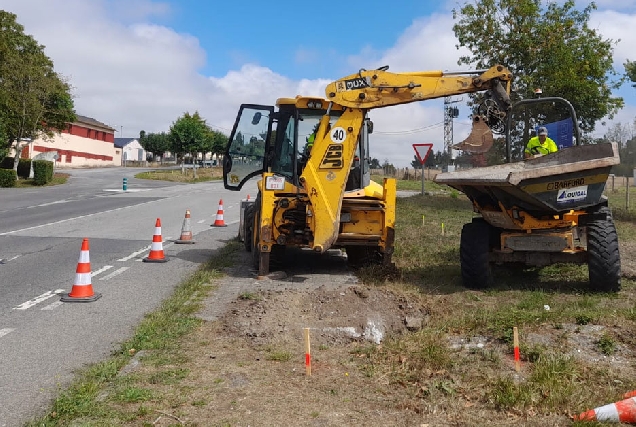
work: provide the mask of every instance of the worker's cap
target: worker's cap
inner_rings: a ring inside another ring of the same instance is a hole
[[[539,127],[538,130],[537,134],[540,136],[547,136],[548,134],[547,128],[545,127]]]

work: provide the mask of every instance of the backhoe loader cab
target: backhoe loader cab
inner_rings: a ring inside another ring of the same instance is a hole
[[[240,235],[244,236],[245,249],[254,253],[254,268],[262,275],[268,274],[270,264],[280,260],[285,247],[292,246],[323,252],[331,248],[345,248],[350,264],[388,263],[392,254],[395,193],[395,180],[387,180],[381,185],[370,180],[369,136],[373,127],[365,112],[346,108],[319,98],[309,97],[279,98],[275,106],[245,104],[241,106],[229,140],[223,162],[224,184],[226,189],[238,191],[252,178],[259,177],[257,198],[243,211]]]

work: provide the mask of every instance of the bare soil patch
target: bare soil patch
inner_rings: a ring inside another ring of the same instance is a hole
[[[236,264],[220,282],[200,314],[206,322],[182,344],[183,364],[160,369],[182,369],[189,375],[177,384],[157,384],[151,387],[172,406],[156,409],[176,417],[188,426],[447,426],[486,425],[563,426],[572,424],[570,416],[584,408],[572,408],[571,413],[542,413],[531,408],[523,412],[497,410],[479,382],[480,377],[485,384],[503,376],[521,384],[530,373],[525,368],[515,373],[510,347],[495,337],[446,334],[442,344],[450,348],[455,368],[451,371],[422,368],[427,380],[414,392],[413,385],[396,381],[391,371],[398,371],[411,363],[398,354],[383,370],[372,364],[370,353],[397,338],[426,331],[436,317],[448,316],[447,295],[418,295],[409,287],[366,286],[346,267],[346,257],[337,250],[321,256],[303,251],[289,252],[282,273],[274,273],[271,280],[257,280],[250,266],[250,254],[237,254]],[[621,326],[577,325],[572,323],[526,331],[526,344],[557,348],[592,366],[602,365],[616,377],[626,378],[625,383],[616,385],[617,391],[630,386],[634,377],[634,343],[619,346],[611,357],[599,352],[598,339],[606,332],[626,336],[632,333]],[[312,376],[306,376],[303,328],[311,328]],[[176,425],[174,418],[159,415],[154,426]],[[151,376],[154,368],[143,365],[138,371]],[[489,303],[483,293],[475,293],[482,303]]]

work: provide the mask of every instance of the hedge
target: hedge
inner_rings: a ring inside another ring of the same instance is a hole
[[[44,185],[52,180],[54,171],[53,166],[54,166],[52,161],[42,160],[33,160],[34,176],[34,185]]]
[[[15,187],[17,179],[17,176],[14,170],[10,169],[0,169],[0,187]]]
[[[31,164],[31,159],[20,159],[18,164],[18,168],[17,175],[21,178],[27,179],[29,177]],[[13,169],[14,161],[14,157],[5,157],[0,163],[0,169]]]

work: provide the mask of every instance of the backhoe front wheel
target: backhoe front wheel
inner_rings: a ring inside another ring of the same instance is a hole
[[[620,257],[617,232],[609,208],[603,207],[598,212],[602,214],[606,214],[606,219],[600,219],[590,222],[587,226],[587,245],[589,280],[590,288],[595,291],[606,292],[619,292],[621,287],[620,278]]]
[[[460,253],[461,273],[464,286],[471,289],[482,289],[488,287],[493,282],[491,267],[489,261],[490,239],[492,232],[492,227],[484,221],[477,221],[463,225],[460,243]]]

